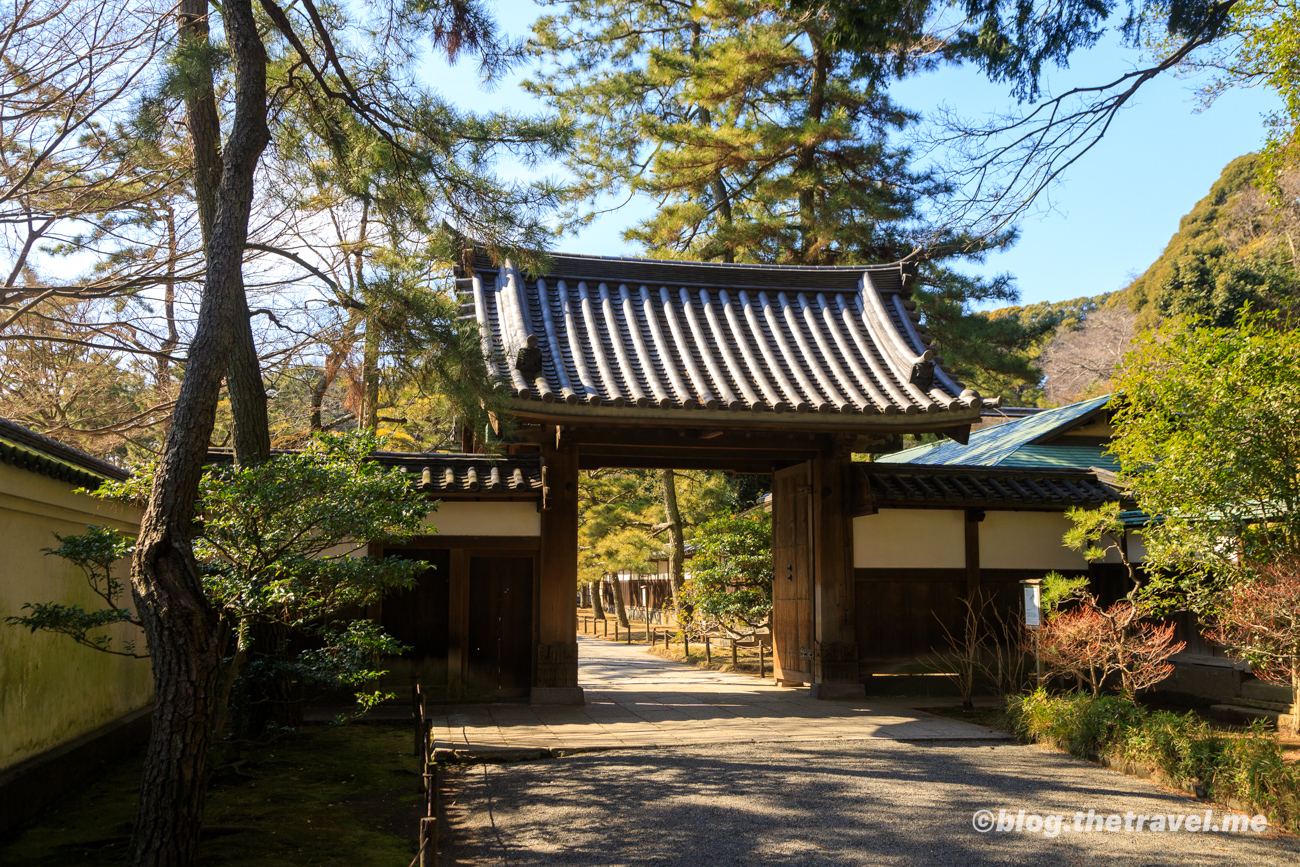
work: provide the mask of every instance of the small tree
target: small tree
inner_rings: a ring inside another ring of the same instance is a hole
[[[683,587],[683,624],[699,630],[720,629],[750,633],[769,624],[772,606],[771,516],[763,511],[751,514],[728,514],[709,519],[698,528],[694,540],[696,550],[691,560],[690,578]]]
[[[978,677],[982,675],[1000,696],[1016,695],[1026,687],[1029,644],[1025,626],[1016,611],[999,608],[995,597],[977,590],[961,600],[962,624],[955,632],[935,614],[943,633],[946,648],[929,659],[929,665],[933,670],[946,676],[957,686],[964,709],[973,708],[973,697]]]
[[[1289,686],[1292,693],[1291,733],[1300,736],[1300,558],[1291,557],[1257,568],[1252,576],[1228,585],[1215,608],[1214,622],[1206,637],[1250,661],[1253,672],[1263,680]]]
[[[366,459],[382,441],[372,435],[317,435],[303,452],[282,455],[252,467],[210,467],[201,483],[201,532],[194,546],[203,568],[204,593],[220,614],[223,632],[223,673],[216,733],[223,731],[228,706],[237,708],[236,730],[247,733],[251,719],[285,719],[284,714],[256,714],[251,707],[293,701],[307,684],[356,687],[359,712],[385,697],[360,688],[380,676],[375,660],[403,649],[375,624],[359,616],[360,610],[394,587],[410,586],[427,564],[399,559],[376,560],[356,555],[368,541],[400,539],[417,532],[430,507],[404,474]],[[61,547],[52,551],[80,565],[108,607],[95,612],[54,603],[27,605],[32,614],[7,619],[13,624],[67,634],[84,645],[109,652],[135,652],[134,646],[114,647],[102,629],[116,623],[139,624],[133,613],[116,602],[123,589],[111,574],[112,564],[131,551],[131,540],[118,531],[100,527],[78,537],[60,537]],[[135,500],[152,483],[149,472],[141,472],[125,482],[104,484],[97,496]]]
[[[1224,584],[1241,577],[1243,564],[1300,554],[1300,475],[1294,471],[1300,449],[1300,343],[1279,318],[1243,310],[1235,327],[1207,327],[1203,321],[1176,319],[1141,337],[1127,359],[1125,373],[1117,385],[1124,395],[1115,414],[1116,434],[1110,450],[1120,458],[1123,482],[1144,512],[1160,518],[1143,528],[1150,584],[1174,601],[1205,615],[1215,603]]]
[[[79,535],[54,534],[60,547],[43,549],[47,555],[59,556],[81,568],[93,593],[102,599],[106,607],[88,612],[83,606],[58,603],[25,603],[21,610],[30,610],[32,614],[5,618],[9,624],[27,627],[30,631],[44,630],[67,635],[80,644],[103,652],[135,658],[148,658],[147,648],[138,648],[133,638],[115,643],[108,630],[115,625],[126,624],[137,629],[144,628],[134,612],[122,604],[126,589],[114,573],[116,564],[133,553],[133,541],[115,529],[99,526],[88,526],[86,533]]]
[[[1087,685],[1096,696],[1109,676],[1119,674],[1121,690],[1130,697],[1168,677],[1174,668],[1167,659],[1184,648],[1186,642],[1173,642],[1174,624],[1157,625],[1146,621],[1154,611],[1144,594],[1141,577],[1127,553],[1126,527],[1120,516],[1120,504],[1112,502],[1092,510],[1073,508],[1065,513],[1074,525],[1064,536],[1065,546],[1081,551],[1089,562],[1099,562],[1112,555],[1125,567],[1130,587],[1124,598],[1105,608],[1088,589],[1086,578],[1069,579],[1055,573],[1048,575],[1045,588],[1044,621],[1038,636],[1039,654],[1048,671],[1073,677],[1080,686]]]

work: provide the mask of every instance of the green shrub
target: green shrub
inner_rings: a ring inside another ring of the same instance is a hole
[[[1123,696],[1097,696],[1081,693],[1054,695],[1041,688],[1025,695],[1010,698],[1006,713],[1015,733],[1024,740],[1050,744],[1082,758],[1111,757],[1159,770],[1180,783],[1193,783],[1203,787],[1206,796],[1218,801],[1236,800],[1249,810],[1266,813],[1274,825],[1300,831],[1300,765],[1285,760],[1278,739],[1259,722],[1240,734],[1216,730],[1192,713],[1152,711]]]

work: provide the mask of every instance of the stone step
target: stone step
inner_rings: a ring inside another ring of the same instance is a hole
[[[1244,680],[1241,687],[1241,694],[1242,698],[1258,701],[1278,702],[1290,706],[1292,699],[1291,689],[1287,686],[1268,683],[1258,680]]]
[[[1232,698],[1232,703],[1237,706],[1274,711],[1280,713],[1290,713],[1292,708],[1289,701],[1285,702],[1276,701],[1260,700],[1244,697]]]
[[[1262,720],[1278,728],[1289,728],[1292,715],[1267,709],[1245,706],[1238,704],[1230,705],[1222,704],[1211,706],[1210,711],[1213,716],[1226,722],[1245,724],[1258,720]]]
[[[1280,714],[1276,711],[1239,705],[1218,704],[1211,706],[1210,711],[1216,718],[1235,723],[1246,723],[1260,719],[1277,724]]]

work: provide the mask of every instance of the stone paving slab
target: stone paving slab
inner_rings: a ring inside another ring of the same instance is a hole
[[[660,658],[645,649],[579,636],[579,682],[586,692],[585,706],[462,705],[432,711],[435,747],[442,757],[536,753],[540,749],[555,754],[627,748],[677,747],[690,744],[792,742],[874,739],[910,741],[1006,741],[1010,737],[1002,732],[921,712],[902,699],[812,700],[808,689],[783,687],[745,675],[706,670]]]

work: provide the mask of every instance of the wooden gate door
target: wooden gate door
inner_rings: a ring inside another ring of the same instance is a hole
[[[531,684],[533,635],[533,612],[534,556],[492,556],[475,554],[469,557],[468,630],[466,685],[468,694],[507,696],[528,695]]]
[[[412,648],[407,655],[424,674],[426,689],[446,688],[450,614],[449,600],[450,576],[450,552],[446,550],[390,549],[383,556],[425,561],[431,567],[418,577],[415,588],[394,590],[387,594],[382,605],[381,624],[391,636]]]
[[[773,608],[772,617],[774,678],[788,682],[812,683],[815,656],[813,594],[813,573],[810,547],[812,508],[811,463],[805,463],[777,471],[773,476]]]

